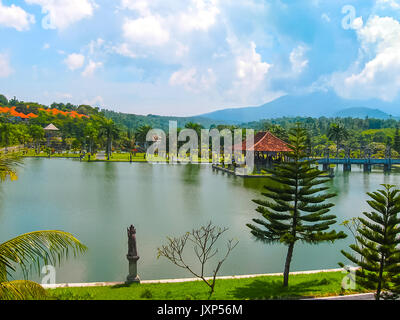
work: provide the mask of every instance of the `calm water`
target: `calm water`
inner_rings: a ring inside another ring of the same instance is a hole
[[[263,179],[241,179],[215,172],[208,166],[178,166],[119,163],[82,163],[74,160],[52,159],[27,159],[23,167],[19,169],[19,181],[1,184],[0,219],[0,243],[19,234],[37,230],[56,229],[70,232],[88,246],[89,250],[85,255],[75,259],[71,258],[57,269],[57,282],[125,281],[127,273],[127,244],[126,227],[132,224],[136,225],[139,254],[139,274],[142,279],[155,279],[181,277],[191,277],[189,273],[173,265],[164,258],[157,259],[156,248],[164,243],[167,236],[180,235],[211,220],[217,225],[230,227],[224,239],[237,238],[240,242],[221,270],[220,275],[230,275],[277,272],[282,272],[286,250],[282,245],[265,245],[254,241],[245,225],[257,216],[252,199],[258,198],[263,185]],[[367,209],[365,192],[375,190],[382,183],[400,184],[400,173],[383,174],[381,168],[365,175],[361,169],[353,166],[353,172],[343,175],[341,166],[330,184],[333,191],[338,192],[332,212],[338,216],[338,224],[346,219],[357,216]],[[324,244],[316,246],[298,244],[293,258],[292,271],[339,267],[336,262],[344,260],[339,252],[354,240],[350,238],[331,244]],[[224,250],[224,242],[220,242],[220,249]],[[343,229],[337,225],[336,229]]]

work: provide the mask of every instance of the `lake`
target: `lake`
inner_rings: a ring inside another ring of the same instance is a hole
[[[25,159],[23,167],[18,169],[19,180],[1,184],[0,219],[0,242],[29,231],[55,229],[70,232],[90,248],[86,254],[77,258],[70,257],[57,270],[57,282],[125,281],[128,272],[126,228],[131,224],[136,226],[139,257],[138,272],[141,279],[161,279],[191,277],[188,272],[175,266],[164,258],[157,259],[157,248],[165,242],[167,236],[178,236],[211,220],[216,225],[229,228],[218,246],[222,253],[225,248],[225,239],[234,238],[241,241],[223,266],[219,275],[231,275],[282,272],[287,248],[281,245],[267,245],[254,241],[246,224],[259,215],[255,211],[256,206],[251,200],[259,197],[265,179],[244,179],[213,171],[210,166],[186,165],[153,165],[145,163],[89,163],[66,159],[32,159]],[[363,173],[362,168],[354,166],[352,173],[343,173],[341,166],[336,169],[336,176],[328,185],[339,195],[332,201],[337,205],[330,211],[338,216],[337,230],[347,230],[338,224],[344,220],[361,215],[368,207],[365,201],[368,197],[364,192],[376,190],[381,183],[400,184],[400,171],[384,174],[381,168],[375,169],[370,173]],[[347,262],[339,251],[354,241],[350,235],[347,239],[332,243],[317,245],[298,244],[295,249],[291,271],[338,268],[337,261]]]

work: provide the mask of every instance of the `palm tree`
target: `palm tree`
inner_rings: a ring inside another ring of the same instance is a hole
[[[120,132],[119,128],[117,126],[112,119],[105,119],[101,124],[99,134],[100,132],[100,137],[105,137],[106,139],[106,146],[107,160],[110,160],[110,156],[112,151],[112,142],[114,139],[118,139]]]
[[[153,129],[151,126],[147,125],[142,125],[144,126],[139,127],[136,132],[135,135],[135,139],[140,145],[146,149],[147,145],[146,137],[148,132]]]
[[[99,134],[98,130],[94,124],[90,123],[88,123],[84,130],[84,133],[88,141],[87,140],[88,146],[88,151],[89,153],[93,153],[93,147],[95,143],[95,141]]]
[[[29,128],[29,133],[35,142],[35,149],[36,153],[39,153],[40,151],[40,142],[43,138],[44,140],[45,134],[44,130],[41,126],[37,125],[31,125]]]
[[[13,300],[36,299],[44,298],[46,295],[44,288],[37,283],[28,280],[17,280],[9,281],[8,278],[12,273],[16,271],[15,265],[19,266],[23,272],[25,279],[30,271],[34,268],[40,273],[40,263],[55,265],[61,262],[63,257],[68,257],[71,250],[75,257],[77,254],[85,252],[88,249],[71,234],[66,232],[54,230],[49,230],[45,231],[37,231],[24,234],[4,242],[0,244],[0,300]],[[4,182],[8,177],[12,180],[18,179],[14,168],[21,163],[20,158],[14,155],[0,155],[0,180]]]
[[[336,157],[340,156],[339,155],[339,152],[340,142],[346,139],[348,139],[349,135],[349,133],[345,127],[341,124],[340,123],[338,124],[335,123],[331,125],[328,132],[328,138],[332,140],[336,141],[337,147],[337,152]]]

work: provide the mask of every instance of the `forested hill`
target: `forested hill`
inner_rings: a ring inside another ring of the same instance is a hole
[[[103,109],[101,110],[105,117],[111,119],[118,124],[122,125],[126,127],[131,130],[135,130],[145,125],[151,126],[153,128],[158,128],[163,130],[168,131],[169,125],[169,121],[178,121],[178,127],[183,128],[185,124],[190,122],[199,124],[203,126],[204,128],[208,128],[213,125],[228,124],[227,122],[219,120],[215,120],[202,117],[176,117],[170,116],[146,115],[148,116],[141,115],[129,114],[112,111]]]

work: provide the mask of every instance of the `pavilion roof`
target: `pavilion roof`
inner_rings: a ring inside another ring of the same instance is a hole
[[[45,126],[44,130],[51,131],[58,131],[60,130],[56,127],[51,123],[52,124],[49,124],[46,128]]]
[[[293,151],[289,147],[287,143],[282,140],[278,138],[268,131],[266,132],[258,132],[254,137],[254,144],[247,147],[247,141],[242,141],[242,150],[244,151],[269,152],[288,152]]]

